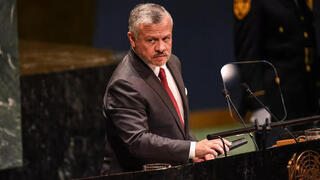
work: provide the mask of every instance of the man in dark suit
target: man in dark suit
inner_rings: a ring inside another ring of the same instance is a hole
[[[319,86],[319,63],[316,54],[314,19],[312,11],[312,0],[234,0],[234,43],[235,55],[238,61],[262,60],[266,60],[270,62],[274,65],[278,72],[280,80],[275,78],[273,70],[258,70],[252,67],[243,70],[246,74],[243,75],[247,81],[251,81],[253,90],[257,95],[274,114],[278,115],[281,120],[285,115],[281,106],[279,96],[274,95],[278,88],[274,85],[280,82],[280,86],[283,94],[287,115],[286,119],[291,119],[309,116],[316,114],[319,108],[318,101],[317,86]],[[251,103],[248,107],[250,106],[253,118],[264,122],[266,118],[271,116],[259,103]],[[267,146],[273,145],[282,131],[274,130],[267,141]],[[310,124],[305,126],[295,127],[292,130],[299,130],[312,127]],[[252,97],[250,101],[254,101]]]
[[[118,172],[141,170],[144,164],[153,163],[168,163],[172,165],[185,164],[191,159],[196,162],[212,159],[217,156],[217,152],[223,153],[223,143],[219,140],[204,140],[197,142],[189,130],[189,111],[187,93],[181,73],[181,65],[179,60],[176,56],[171,54],[172,42],[172,33],[173,21],[169,13],[161,6],[154,4],[142,4],[135,7],[131,12],[129,19],[129,28],[128,37],[131,45],[131,49],[118,66],[107,86],[104,98],[104,113],[106,120],[106,155],[104,159],[103,174],[108,174]],[[227,152],[231,142],[225,141]]]

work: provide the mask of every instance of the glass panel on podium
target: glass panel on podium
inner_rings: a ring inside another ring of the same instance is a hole
[[[243,61],[241,62],[236,62],[224,65],[221,70],[221,74],[223,82],[223,90],[227,101],[228,107],[231,117],[240,123],[244,127],[256,126],[261,130],[266,125],[268,129],[268,124],[270,125],[271,121],[275,122],[284,120],[287,116],[285,105],[280,86],[280,79],[276,70],[272,64],[266,61]],[[274,144],[277,138],[272,137],[272,132],[264,136],[271,137],[272,141],[270,143],[266,143],[264,138],[258,141],[258,146],[264,148],[265,143],[268,147]],[[247,138],[249,142],[252,141]]]
[[[245,122],[249,122],[249,118],[252,114],[254,112],[261,109],[267,109],[273,114],[276,121],[284,120],[286,117],[286,111],[284,102],[279,84],[280,83],[280,79],[275,68],[271,64],[266,61],[245,61],[241,62],[238,62],[227,64],[222,67],[221,72],[225,94],[230,96],[230,100],[232,101],[235,106],[229,108],[232,115],[235,119],[239,119],[235,113],[235,107],[242,117],[247,117]]]

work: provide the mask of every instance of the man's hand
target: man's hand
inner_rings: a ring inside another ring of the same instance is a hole
[[[203,140],[196,143],[195,153],[195,157],[197,157],[192,160],[195,162],[200,162],[204,160],[208,160],[213,159],[218,156],[218,153],[216,152],[219,152],[224,155],[223,144],[220,139],[209,140],[205,139]],[[225,140],[224,141],[224,142],[226,146],[226,150],[228,153],[229,149],[228,146],[232,145],[231,144],[229,141]]]

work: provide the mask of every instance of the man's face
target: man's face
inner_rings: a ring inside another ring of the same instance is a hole
[[[139,26],[139,31],[138,36],[134,36],[131,32],[128,32],[128,36],[131,45],[139,57],[146,61],[148,63],[152,64],[156,66],[160,66],[165,65],[171,55],[172,43],[172,25],[171,21],[169,17],[165,17],[160,23],[154,24],[145,24],[141,23]]]

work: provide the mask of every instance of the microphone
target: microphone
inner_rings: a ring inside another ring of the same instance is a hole
[[[224,88],[223,93],[227,101],[229,111],[232,118],[234,118],[232,114],[233,114],[232,111],[233,108],[234,110],[235,111],[237,116],[240,120],[242,124],[246,129],[247,127],[243,119],[238,111],[230,97],[230,96],[229,92],[225,89]]]
[[[230,97],[230,95],[226,88],[224,88],[222,92],[227,101],[229,112],[232,118],[234,118],[232,114],[232,109],[234,109],[234,112],[235,110],[237,116],[240,120],[242,124],[246,129],[247,127],[242,117],[237,109],[234,104]],[[253,133],[249,133],[249,135],[253,142],[257,151],[259,151],[259,148],[252,134]],[[215,138],[211,136],[209,135],[208,134],[207,139],[213,139]],[[238,146],[236,147],[238,147],[245,144],[244,142],[243,144],[242,144]]]
[[[254,95],[254,94],[251,90],[249,86],[245,83],[241,83],[242,86],[248,94],[254,98],[269,114],[278,121],[280,120],[269,110],[269,108],[265,105],[264,105],[262,101]]]
[[[237,74],[239,73],[238,70],[237,65],[233,64],[225,64],[221,69],[221,74],[223,82],[223,85],[224,87],[222,91],[223,96],[226,98],[228,107],[229,113],[232,119],[236,119],[233,115],[232,109],[235,111],[236,115],[242,124],[246,129],[247,127],[243,119],[232,100],[231,99],[230,95],[226,87],[226,83],[230,81],[236,77],[238,77]],[[252,134],[253,133],[249,133],[249,136],[252,140],[253,144],[254,144],[257,151],[259,151],[259,148]],[[210,139],[214,139],[214,137],[210,135],[208,135],[207,138]]]
[[[239,147],[243,145],[248,143],[248,141],[244,138],[243,137],[232,141],[231,140],[231,145],[229,147],[229,151],[230,151]],[[217,150],[218,156],[222,154],[218,151]]]
[[[270,110],[260,99],[256,97],[250,88],[246,83],[241,83],[242,86],[249,95],[251,96],[264,108],[271,116],[273,118],[277,121],[279,122],[280,121]],[[288,134],[294,139],[297,144],[298,142],[296,138],[292,133],[287,127],[283,128],[285,129],[285,132],[286,130]]]

